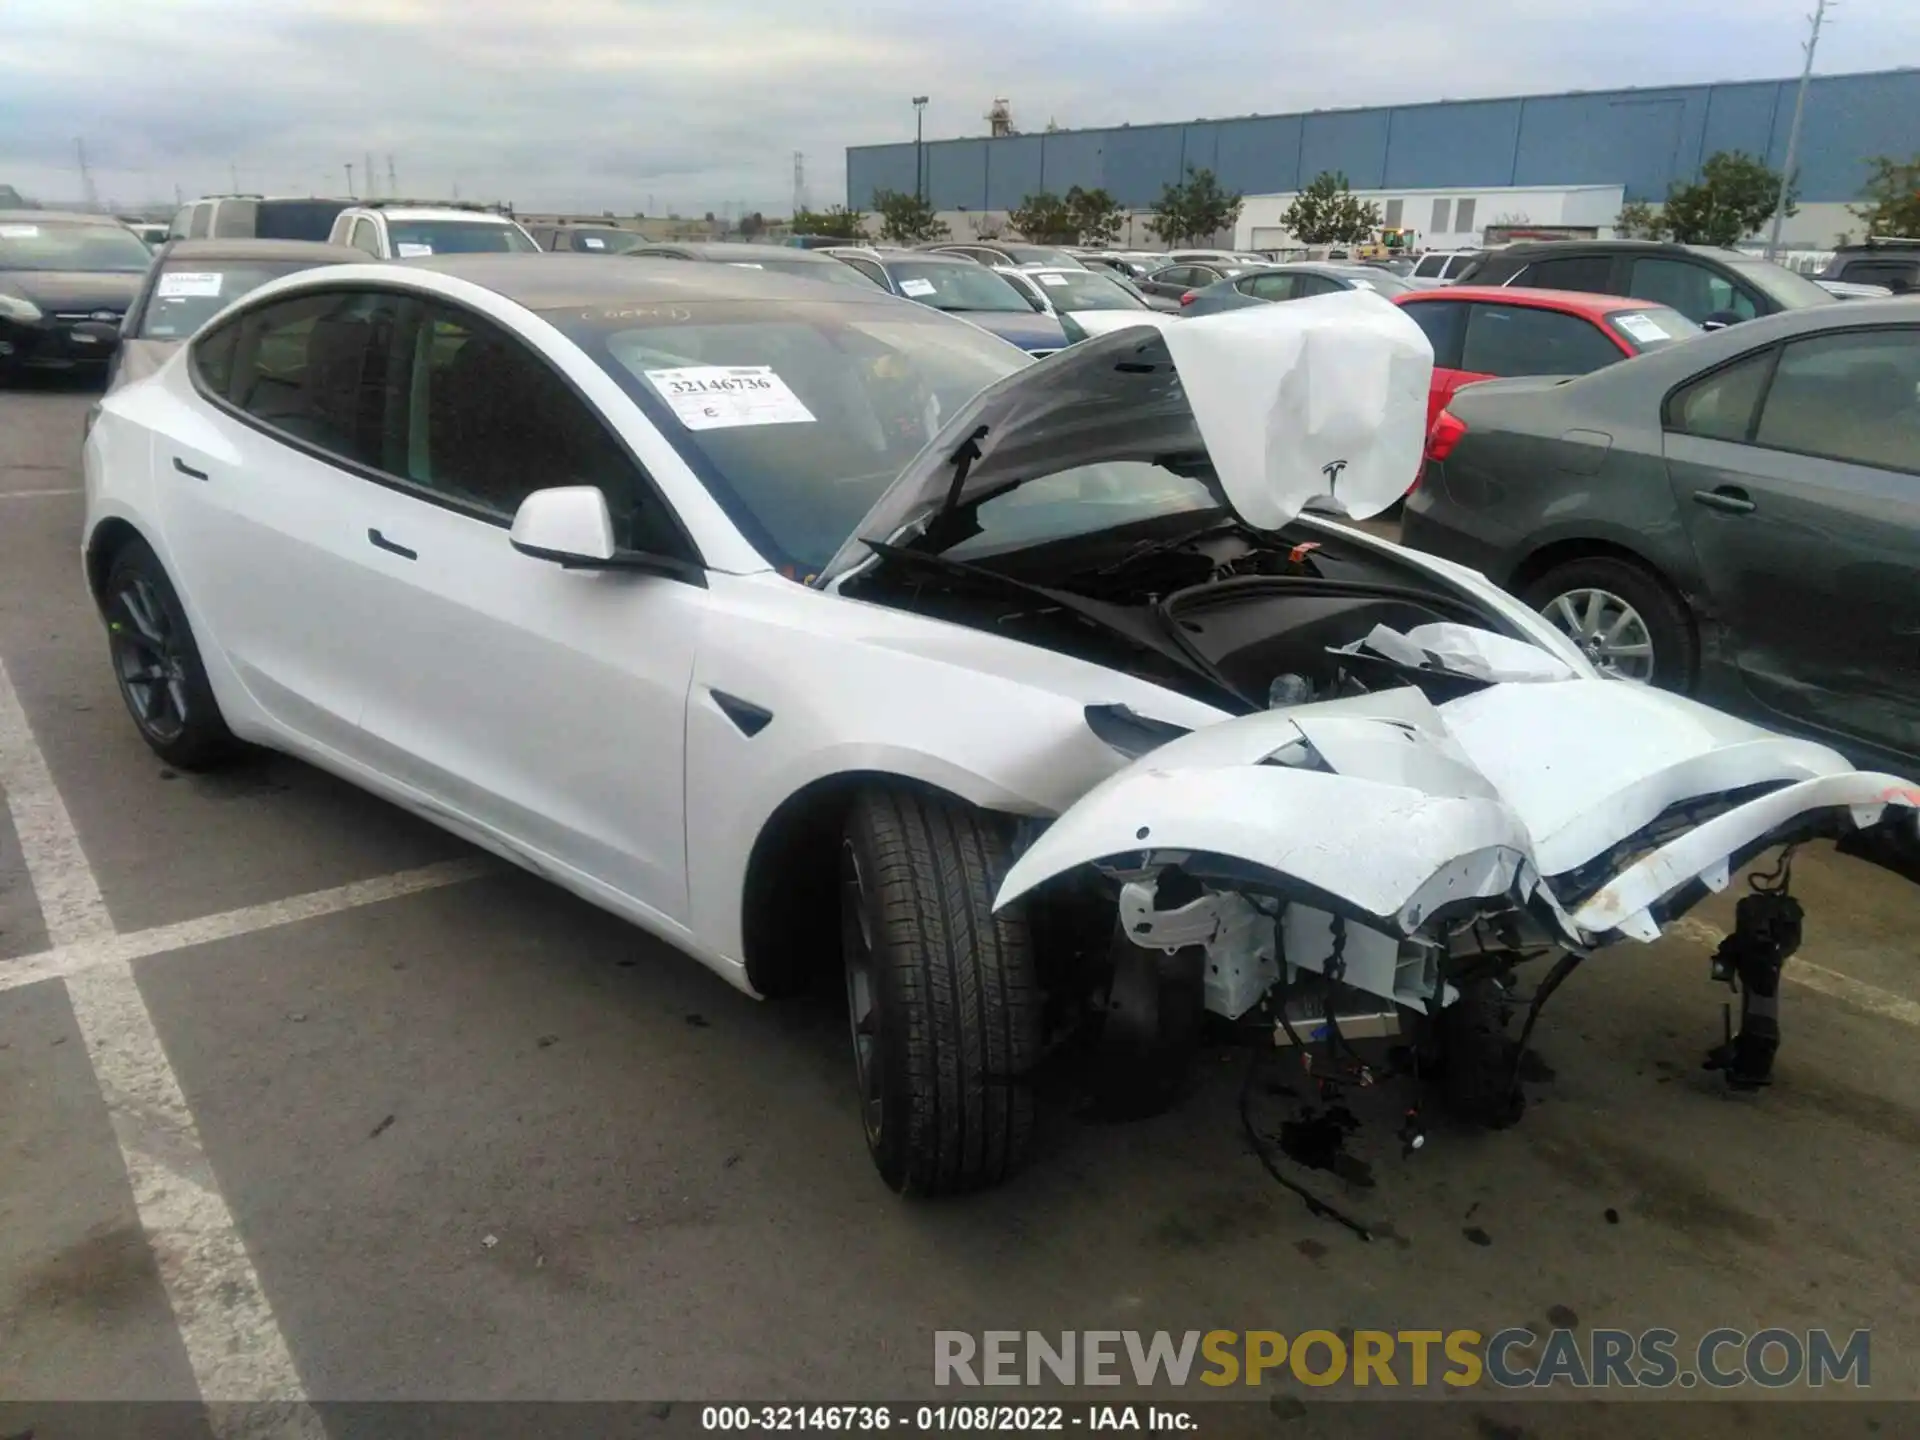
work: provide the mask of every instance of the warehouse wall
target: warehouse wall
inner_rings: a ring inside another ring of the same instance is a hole
[[[1322,170],[1344,170],[1354,189],[1537,187],[1625,184],[1627,199],[1659,200],[1672,180],[1692,179],[1708,154],[1738,148],[1782,165],[1797,82],[1781,80],[1456,102],[934,142],[926,145],[931,201],[940,210],[1006,210],[1037,189],[1104,186],[1123,206],[1146,207],[1189,166],[1213,168],[1223,185],[1250,195],[1292,192]],[[1812,203],[1857,199],[1872,155],[1909,155],[1920,142],[1920,69],[1815,78],[1809,90],[1800,151],[1802,199]],[[848,205],[868,209],[876,189],[913,190],[914,145],[910,142],[847,150]]]

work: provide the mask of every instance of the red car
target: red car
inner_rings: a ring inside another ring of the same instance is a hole
[[[1464,385],[1484,379],[1539,375],[1581,375],[1632,356],[1702,333],[1700,327],[1670,307],[1621,297],[1534,288],[1457,285],[1400,294],[1394,297],[1422,327],[1433,345],[1435,360],[1427,420],[1430,428],[1455,392]]]

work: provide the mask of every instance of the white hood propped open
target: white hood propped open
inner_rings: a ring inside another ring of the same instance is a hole
[[[1247,525],[1278,530],[1314,499],[1320,509],[1359,518],[1379,513],[1402,495],[1421,464],[1432,363],[1432,348],[1417,324],[1377,292],[1359,290],[1187,319],[1155,329],[1140,323],[1080,342],[987,388],[956,413],[878,501],[821,573],[823,585],[868,558],[867,540],[901,543],[940,514],[1029,480],[1104,461],[1207,457],[1221,497]]]

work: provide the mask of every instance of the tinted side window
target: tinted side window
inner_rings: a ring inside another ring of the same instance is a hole
[[[377,256],[379,247],[377,231],[372,221],[365,218],[358,218],[353,223],[350,241],[351,246]]]
[[[1839,278],[1847,282],[1872,284],[1884,286],[1896,293],[1904,293],[1914,287],[1916,277],[1920,275],[1920,261],[1889,259],[1849,260],[1841,270]]]
[[[391,469],[419,486],[507,521],[530,492],[551,487],[592,484],[604,492],[614,521],[616,542],[623,547],[691,558],[639,467],[586,403],[520,339],[466,312],[438,303],[413,304],[404,461]]]
[[[1501,377],[1536,375],[1581,375],[1624,358],[1620,349],[1587,320],[1555,311],[1520,306],[1473,304],[1463,345],[1461,369]]]
[[[1776,352],[1767,348],[1695,379],[1672,394],[1666,404],[1665,424],[1668,429],[1704,438],[1743,443],[1748,439],[1757,406],[1772,373]]]
[[[1786,344],[1764,402],[1756,435],[1757,444],[1881,468],[1920,472],[1920,326],[1819,336]]]
[[[1236,287],[1243,293],[1258,299],[1276,302],[1291,299],[1296,293],[1297,276],[1289,274],[1270,274],[1253,276],[1236,282]]]
[[[202,202],[193,206],[189,218],[187,233],[188,238],[207,238],[209,231],[212,207],[210,203]]]
[[[1461,353],[1469,305],[1464,302],[1428,301],[1404,305],[1404,310],[1426,334],[1433,348],[1435,365],[1444,368],[1461,369]]]
[[[1597,293],[1611,293],[1612,256],[1601,254],[1542,259],[1530,262],[1520,272],[1513,283],[1526,286]],[[1647,300],[1655,297],[1638,296]]]
[[[1301,298],[1332,293],[1349,287],[1327,277],[1309,274],[1302,274],[1297,277],[1292,298]]]
[[[848,258],[844,262],[883,288],[891,289],[884,270],[880,265],[863,258]]]
[[[1426,278],[1437,278],[1442,275],[1447,257],[1439,254],[1430,254],[1421,257],[1412,273],[1415,277]]]
[[[237,320],[238,339],[228,397],[235,406],[263,424],[342,459],[377,468],[390,459],[394,448],[388,427],[388,361],[398,300],[377,292],[338,291],[287,298],[251,310]]]
[[[178,209],[168,227],[168,239],[188,238],[191,220],[195,207],[188,206]]]
[[[230,394],[234,358],[239,337],[238,323],[229,323],[195,340],[192,347],[191,366],[203,385],[215,395],[225,398]]]
[[[1689,261],[1658,257],[1637,257],[1633,263],[1628,291],[1634,298],[1665,304],[1700,324],[1714,314],[1732,313],[1746,320],[1759,313],[1754,302],[1728,279],[1705,266]]]

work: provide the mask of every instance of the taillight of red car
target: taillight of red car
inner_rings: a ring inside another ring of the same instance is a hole
[[[1182,294],[1179,299],[1179,304],[1183,307],[1191,305],[1197,295],[1198,291],[1189,291]]]
[[[1430,462],[1444,462],[1461,439],[1468,431],[1467,425],[1447,410],[1442,410],[1430,428],[1425,451],[1425,459]]]

